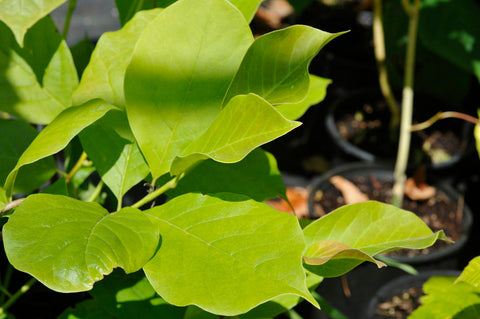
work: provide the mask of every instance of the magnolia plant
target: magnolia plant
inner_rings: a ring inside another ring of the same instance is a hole
[[[119,31],[106,33],[100,38],[79,81],[76,67],[85,56],[72,57],[72,52],[47,14],[64,1],[47,0],[23,3],[9,0],[0,2],[0,74],[1,84],[0,157],[0,207],[3,247],[11,267],[29,274],[33,277],[19,293],[9,292],[8,282],[9,270],[1,280],[0,316],[5,315],[9,306],[37,280],[58,293],[90,291],[93,297],[63,315],[77,317],[83,312],[98,317],[130,318],[134,316],[181,318],[231,316],[246,318],[270,318],[293,307],[303,299],[318,307],[311,291],[325,277],[341,276],[366,260],[384,266],[374,255],[400,248],[425,248],[444,236],[442,232],[434,233],[414,214],[385,204],[369,202],[344,207],[314,222],[302,230],[296,216],[274,210],[262,201],[286,194],[274,157],[259,147],[301,125],[296,120],[312,105],[323,99],[330,81],[307,73],[309,64],[323,46],[339,35],[300,25],[272,32],[254,39],[249,24],[260,0],[180,0],[167,7],[139,11],[142,2],[116,1],[124,26]],[[149,185],[138,200],[129,200],[130,189],[145,183]]]

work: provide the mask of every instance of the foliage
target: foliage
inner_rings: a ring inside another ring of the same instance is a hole
[[[323,100],[329,80],[309,75],[307,67],[322,47],[342,33],[332,34],[306,26],[292,26],[254,39],[248,24],[260,1],[180,0],[169,6],[134,12],[149,7],[150,1],[117,1],[123,26],[121,30],[104,34],[99,40],[87,65],[81,53],[75,62],[70,49],[56,31],[48,14],[59,2],[44,0],[39,8],[6,6],[17,1],[2,1],[0,82],[1,109],[7,119],[0,121],[0,147],[8,149],[5,165],[0,165],[0,205],[2,217],[9,217],[2,230],[5,252],[12,266],[33,276],[46,286],[58,292],[92,291],[93,299],[62,315],[67,318],[108,315],[119,319],[142,310],[165,317],[208,318],[239,315],[243,318],[268,318],[290,309],[304,299],[317,306],[317,302],[309,291],[321,282],[321,276],[339,276],[365,260],[375,262],[375,254],[404,247],[424,248],[443,236],[442,232],[434,234],[410,213],[381,203],[367,203],[346,207],[312,223],[303,232],[295,216],[274,210],[261,201],[278,196],[285,197],[285,189],[273,156],[263,151],[260,146],[285,134],[301,124],[295,120],[310,106]],[[146,182],[151,187],[134,200],[130,198],[136,188]],[[394,220],[405,219],[409,232],[402,235]],[[145,206],[165,193],[169,201],[160,205]],[[13,295],[0,309],[1,316],[15,299]],[[42,124],[39,134],[27,123]],[[88,45],[77,49],[89,55]],[[18,136],[22,138],[18,144],[12,143]],[[29,18],[11,19],[17,15]]]

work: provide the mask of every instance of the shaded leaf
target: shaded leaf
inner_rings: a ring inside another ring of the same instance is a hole
[[[224,106],[234,96],[241,94],[255,93],[275,105],[280,104],[301,102],[306,96],[310,87],[308,68],[311,61],[321,48],[341,33],[333,34],[306,26],[297,25],[269,33],[257,38],[248,50],[224,100]]]
[[[21,155],[38,134],[38,131],[27,123],[23,121],[11,119],[10,120],[0,119],[0,185],[4,184],[9,173],[15,166]],[[56,171],[55,163],[52,157],[47,157],[28,167],[22,168],[19,172],[15,186],[14,191],[18,193],[28,193],[40,187],[54,175]]]
[[[78,75],[81,76],[88,64],[91,58],[92,53],[95,47],[95,46],[86,35],[83,40],[81,40],[74,45],[70,48],[71,52],[77,71]]]
[[[477,318],[480,313],[480,290],[474,288],[474,287],[462,282],[454,284],[456,277],[446,276],[433,276],[423,286],[423,290],[426,295],[421,298],[422,305],[413,312],[409,317],[413,319],[428,318],[455,318],[472,319]],[[455,317],[460,313],[467,308],[474,306],[469,314],[459,317]]]
[[[78,84],[78,78],[74,63],[69,48],[58,33],[54,24],[50,17],[46,17],[38,22],[28,33],[25,39],[25,45],[23,49],[19,48],[9,30],[0,22],[0,70],[2,70],[0,77],[0,99],[2,103],[0,108],[8,113],[32,123],[47,124],[63,110],[71,105],[72,99],[72,93]]]
[[[348,246],[340,242],[335,241],[331,240],[323,240],[313,244],[309,247],[307,249],[304,255],[303,259],[306,264],[313,265],[322,265],[333,259],[352,259],[357,260],[361,262],[368,261],[376,264],[379,268],[385,266],[385,264],[377,260],[370,255],[366,253],[359,249],[355,249]]]
[[[438,239],[447,240],[443,230],[434,234],[419,217],[412,213],[384,203],[371,201],[362,203],[353,204],[341,207],[310,224],[304,229],[304,233],[307,247],[321,241],[329,240],[342,243],[352,248],[358,249],[371,256],[390,251],[403,248],[419,249],[431,246]],[[305,265],[308,270],[325,277],[332,277],[339,276],[349,271],[361,263],[362,261],[349,258],[333,259],[319,266]]]
[[[262,201],[269,198],[274,198],[278,196],[285,197],[285,187],[275,159],[273,155],[260,149],[255,149],[240,162],[231,164],[226,164],[208,160],[202,162],[191,170],[182,178],[174,189],[168,191],[167,195],[171,198],[187,193],[193,193],[212,194],[222,192],[226,192],[246,195],[251,198],[257,201]]]
[[[143,213],[133,208],[125,208],[114,214],[110,214],[98,204],[82,202],[65,196],[44,194],[35,194],[30,196],[17,208],[3,228],[3,237],[7,256],[12,265],[19,270],[29,273],[51,289],[61,292],[70,292],[85,291],[91,289],[94,283],[117,267],[121,267],[128,273],[139,270],[153,255],[157,246],[159,237],[155,227]]]
[[[279,137],[299,126],[299,122],[290,121],[284,118],[278,111],[262,98],[253,94],[234,97],[222,111],[205,133],[185,149],[181,157],[175,159],[170,170],[173,175],[179,174],[198,162],[205,159],[210,158],[216,161],[224,163],[234,163],[239,161],[255,148]]]
[[[147,176],[149,172],[148,167],[141,153],[129,127],[125,112],[118,110],[109,113],[101,119],[88,127],[79,135],[83,146],[89,157],[93,162],[102,179],[119,201],[128,190]]]
[[[301,264],[301,256],[304,246],[301,230],[294,216],[276,211],[264,204],[249,200],[242,196],[223,194],[216,197],[188,194],[176,198],[161,206],[155,207],[145,212],[158,225],[162,239],[162,244],[156,255],[144,266],[144,271],[155,290],[168,302],[180,306],[193,304],[215,314],[236,315],[243,313],[264,302],[285,294],[291,294],[302,297],[316,305],[305,284],[305,274]]]
[[[62,177],[49,186],[41,190],[40,192],[43,193],[68,196],[68,190],[66,181],[65,177]]]
[[[101,100],[93,100],[82,105],[69,108],[64,111],[49,125],[43,129],[22,155],[13,169],[8,175],[5,183],[5,187],[8,196],[11,196],[15,180],[19,169],[25,165],[33,163],[41,159],[58,152],[64,148],[76,135],[86,127],[93,123],[115,107]]]
[[[27,1],[5,0],[0,2],[0,20],[7,24],[13,32],[18,43],[23,47],[23,39],[27,30],[31,27],[38,21],[66,1],[67,0],[43,0]]]
[[[172,160],[208,128],[220,111],[223,97],[245,53],[253,38],[247,23],[239,11],[227,2],[220,0],[181,0],[168,7],[146,27],[136,45],[131,62],[127,69],[125,80],[125,93],[128,118],[133,132],[149,165],[154,179],[169,171]]]
[[[135,45],[141,33],[152,20],[162,12],[162,9],[153,9],[155,10],[143,11],[139,13],[119,31],[104,33],[100,38],[92,54],[90,61],[84,71],[79,85],[73,95],[73,100],[76,105],[84,103],[95,98],[100,98],[110,103],[122,108],[125,106],[124,87],[124,80],[126,69],[131,59]]]
[[[93,299],[89,299],[84,301],[77,303],[74,308],[69,308],[64,311],[57,319],[87,319],[110,318],[114,318],[106,311]]]
[[[477,288],[480,288],[480,256],[478,256],[469,261],[469,262],[459,277],[456,282],[464,282],[469,284]]]
[[[129,20],[131,20],[138,11],[148,9],[153,9],[155,0],[115,0],[115,2],[119,16],[120,23],[123,27]],[[168,1],[161,1],[161,7],[165,7],[164,2],[167,2],[169,4],[173,3],[176,0],[166,0]]]
[[[327,92],[327,88],[331,81],[332,80],[320,77],[311,74],[309,75],[310,83],[309,90],[306,97],[301,101],[297,103],[289,104],[281,104],[276,106],[279,111],[287,118],[291,120],[296,120],[300,118],[310,107],[321,102],[325,97]]]

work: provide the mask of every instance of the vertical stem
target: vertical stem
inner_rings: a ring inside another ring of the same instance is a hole
[[[66,183],[68,184],[79,169],[83,166],[83,162],[87,159],[87,154],[84,152],[83,151],[79,159],[69,173],[67,174],[66,179]]]
[[[63,39],[66,40],[68,33],[71,20],[71,18],[75,9],[77,0],[69,0],[69,2],[66,16],[63,29],[62,34]]]
[[[0,308],[0,315],[4,314],[7,309],[16,302],[16,300],[26,293],[37,280],[35,278],[31,278],[28,282],[21,287],[18,291],[13,294],[11,298],[6,301]]]
[[[409,14],[408,37],[405,65],[404,87],[403,89],[401,122],[400,133],[397,157],[394,175],[394,182],[392,198],[392,204],[400,207],[403,200],[406,177],[406,171],[410,147],[412,119],[414,92],[413,88],[414,82],[415,60],[415,54],[419,15],[419,10],[420,0],[415,0],[414,5]]]
[[[399,107],[396,101],[390,86],[386,65],[386,57],[385,40],[383,24],[383,17],[382,0],[374,0],[373,32],[374,50],[378,73],[380,89],[390,109],[391,114],[390,127],[392,129],[396,129],[400,120],[400,116]]]

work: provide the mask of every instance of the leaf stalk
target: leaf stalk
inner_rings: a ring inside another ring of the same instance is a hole
[[[7,309],[12,305],[23,295],[30,289],[33,284],[37,282],[36,278],[31,278],[27,283],[23,285],[20,289],[13,294],[12,297],[7,300],[0,308],[0,315],[4,314]]]

